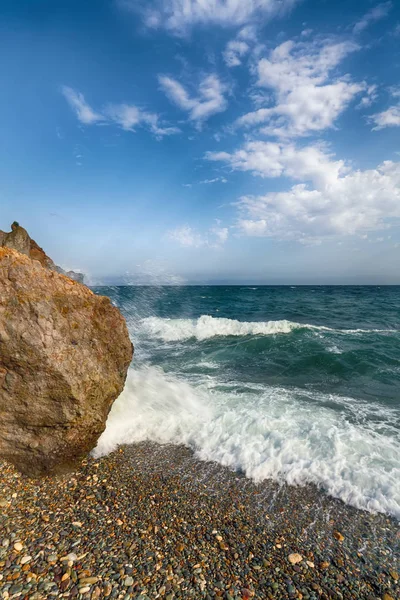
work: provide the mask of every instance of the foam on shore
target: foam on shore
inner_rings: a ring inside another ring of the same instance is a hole
[[[400,519],[400,468],[398,460],[400,446],[393,420],[397,415],[387,407],[378,407],[356,399],[301,390],[249,385],[240,387],[234,382],[229,386],[220,384],[216,376],[207,375],[203,382],[193,385],[156,367],[144,366],[130,370],[125,390],[113,406],[104,432],[95,451],[96,456],[107,454],[119,445],[148,440],[161,443],[183,444],[193,449],[198,457],[243,471],[251,480],[260,481],[270,478],[296,485],[313,483],[335,497],[357,508],[388,513]]]

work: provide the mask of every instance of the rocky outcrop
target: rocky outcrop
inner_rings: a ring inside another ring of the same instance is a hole
[[[14,222],[11,226],[11,232],[7,233],[7,232],[0,231],[0,244],[1,246],[14,249],[23,254],[28,255],[30,254],[30,244],[31,240],[29,235],[25,229],[19,226],[18,222]]]
[[[11,226],[11,232],[8,233],[0,230],[0,247],[10,248],[15,250],[30,257],[31,259],[39,261],[42,266],[48,269],[53,270],[65,275],[78,282],[84,283],[84,274],[71,271],[67,271],[56,265],[53,261],[37,243],[31,238],[26,230],[20,226],[18,222],[14,221]]]
[[[43,265],[41,260],[32,260],[27,252],[22,233],[18,230],[18,243],[25,252],[21,253],[4,244],[0,249],[0,455],[16,465],[22,472],[32,476],[62,472],[72,467],[93,448],[104,429],[109,410],[123,388],[133,351],[124,319],[108,298],[96,295],[90,289]]]

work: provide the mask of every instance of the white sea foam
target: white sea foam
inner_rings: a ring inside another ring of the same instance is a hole
[[[338,345],[334,345],[330,347],[329,346],[328,350],[330,353],[337,354],[342,354],[342,350],[341,350],[336,346]]]
[[[154,317],[145,318],[141,322],[141,328],[146,335],[159,338],[167,342],[183,340],[193,338],[203,340],[218,336],[236,336],[259,335],[263,336],[281,334],[288,334],[297,329],[306,329],[324,332],[333,332],[341,334],[376,333],[394,333],[398,330],[360,329],[333,329],[328,327],[309,324],[303,324],[286,320],[281,320],[261,322],[243,322],[236,320],[224,318],[217,318],[207,315],[203,315],[197,319],[173,319]]]
[[[200,459],[213,460],[230,467],[242,469],[247,476],[258,481],[269,478],[295,484],[314,483],[345,502],[359,508],[388,513],[400,518],[400,442],[393,425],[394,413],[388,408],[375,406],[351,398],[256,385],[248,387],[248,391],[237,392],[237,382],[220,392],[217,379],[209,377],[196,387],[155,367],[141,367],[130,371],[124,391],[115,403],[109,416],[106,429],[99,441],[95,454],[101,456],[116,448],[119,444],[150,440],[158,442],[184,444],[194,449]],[[373,424],[377,417],[380,421],[379,431]],[[335,404],[340,406],[341,410],[335,410]]]

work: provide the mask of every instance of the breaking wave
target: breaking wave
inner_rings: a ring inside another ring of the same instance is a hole
[[[159,338],[167,342],[186,340],[192,338],[203,340],[219,336],[239,336],[258,335],[262,336],[282,334],[288,334],[296,330],[305,329],[316,331],[334,332],[340,334],[375,333],[394,333],[398,330],[372,329],[335,329],[327,327],[282,320],[261,322],[246,322],[225,318],[217,318],[207,315],[203,315],[197,319],[174,319],[154,317],[148,317],[141,320],[141,328],[148,335]]]
[[[345,502],[358,508],[390,514],[400,519],[400,414],[398,400],[400,377],[400,289],[297,289],[200,288],[123,288],[108,288],[109,295],[125,314],[135,348],[135,359],[124,390],[113,406],[104,432],[95,451],[97,455],[108,453],[121,444],[147,441],[187,445],[203,460],[211,460],[240,471],[255,481],[270,479],[297,485],[313,484]]]
[[[394,425],[396,414],[387,407],[377,407],[361,401],[334,395],[253,385],[244,386],[234,382],[229,386],[220,386],[217,379],[209,376],[199,385],[194,386],[174,375],[167,375],[159,367],[146,366],[130,371],[125,389],[112,408],[105,431],[99,441],[94,455],[103,455],[115,449],[118,445],[149,440],[161,443],[184,444],[192,448],[200,459],[216,461],[223,465],[242,471],[256,482],[268,478],[293,484],[313,483],[330,494],[357,508],[388,513],[400,519],[400,467],[398,459],[400,448]]]

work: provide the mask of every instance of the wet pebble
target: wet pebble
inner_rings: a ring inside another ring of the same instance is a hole
[[[399,540],[396,523],[385,516],[360,512],[324,495],[313,487],[290,487],[268,482],[258,485],[218,465],[198,462],[186,448],[144,443],[121,449],[99,460],[86,459],[81,470],[70,475],[33,482],[17,475],[14,469],[5,463],[0,464],[2,481],[0,493],[5,499],[14,497],[0,513],[0,599],[43,600],[60,597],[82,600],[110,599],[223,600],[265,599],[344,600],[393,600],[399,597]]]

